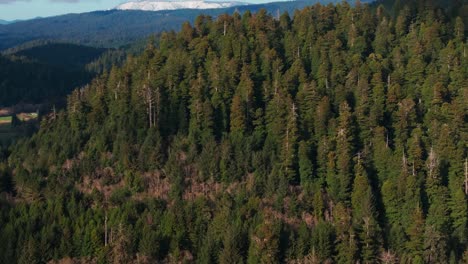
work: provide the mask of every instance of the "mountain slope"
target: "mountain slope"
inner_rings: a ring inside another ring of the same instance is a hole
[[[166,10],[189,9],[208,9],[227,8],[235,6],[246,5],[246,3],[236,2],[214,2],[198,0],[192,1],[134,1],[125,3],[118,6],[114,9],[123,10],[132,10],[155,11]]]
[[[404,10],[393,19],[385,12],[374,12],[367,6],[340,5],[312,6],[278,19],[263,12],[219,16],[216,20],[202,16],[192,25],[185,24],[180,31],[161,35],[159,46],[151,42],[142,54],[92,81],[86,88],[75,90],[68,98],[67,109],[44,119],[38,133],[10,148],[11,154],[0,161],[0,246],[0,263],[368,263],[448,263],[468,263],[468,215],[466,174],[468,133],[467,118],[467,90],[468,62],[463,54],[467,44],[459,20],[452,22],[443,10]]]
[[[62,43],[48,43],[43,45],[39,45],[26,49],[22,49],[12,54],[16,56],[25,57],[31,60],[58,67],[72,69],[82,68],[89,63],[99,58],[108,49],[96,48],[74,44]]]
[[[306,1],[297,1],[279,2],[218,9],[197,10],[191,9],[152,12],[148,11],[121,10],[99,11],[87,13],[66,15],[20,22],[0,27],[0,50],[12,47],[32,40],[43,39],[59,40],[93,46],[106,47],[117,47],[147,36],[164,31],[177,30],[186,21],[193,22],[200,13],[216,17],[222,14],[232,14],[236,11],[242,13],[248,10],[254,12],[263,9],[272,14],[287,12],[291,14],[296,10],[318,2],[323,3],[341,2],[341,0],[308,0]]]
[[[70,91],[89,82],[97,73],[85,69],[88,64],[95,61],[108,50],[71,44],[61,43],[46,43],[44,44],[39,44],[4,55],[0,55],[0,107],[11,106],[19,103],[34,104],[63,103],[65,98]]]

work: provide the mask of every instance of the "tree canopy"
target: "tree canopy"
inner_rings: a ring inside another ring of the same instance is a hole
[[[462,263],[468,261],[467,151],[468,75],[467,44],[462,30],[463,21],[432,5],[414,6],[395,1],[401,5],[395,14],[383,7],[373,9],[363,4],[316,5],[274,17],[265,11],[221,16],[215,19],[200,15],[193,25],[183,24],[181,31],[162,33],[157,46],[150,42],[141,56],[131,57],[120,67],[114,67],[68,97],[67,108],[42,120],[39,132],[13,146],[0,157],[0,206],[0,263],[41,263],[71,258],[76,262],[115,263],[191,262],[250,263],[376,263]]]

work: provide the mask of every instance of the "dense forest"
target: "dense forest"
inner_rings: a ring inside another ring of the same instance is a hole
[[[0,108],[23,103],[30,104],[60,105],[65,103],[66,97],[74,89],[90,82],[96,75],[108,70],[114,65],[121,65],[128,54],[140,53],[139,42],[119,49],[104,49],[85,46],[68,43],[54,42],[41,40],[27,43],[7,50],[0,54]]]
[[[247,11],[256,12],[261,9],[265,9],[269,12],[274,13],[290,12],[317,3],[327,4],[341,2],[341,0],[296,0],[294,1],[280,1],[271,3],[255,4],[227,8],[198,10],[191,9],[153,11],[127,10],[115,10],[99,11],[77,14],[72,14],[21,21],[12,24],[0,26],[0,50],[10,48],[26,42],[42,39],[70,42],[85,45],[109,48],[117,48],[153,34],[157,34],[163,31],[178,30],[185,21],[193,22],[200,13],[215,17],[226,13],[231,14],[236,11],[240,13]],[[371,2],[375,0],[361,0],[361,2]],[[356,0],[349,0],[350,3]]]
[[[13,56],[0,54],[0,107],[10,106],[20,103],[34,103],[36,104],[48,102],[56,102],[61,100],[75,88],[89,82],[93,75],[83,69],[60,67],[30,59],[24,56]]]
[[[270,15],[264,10],[216,17],[199,16],[193,24],[185,23],[179,31],[163,33],[156,44],[150,41],[141,56],[130,56],[121,67],[114,67],[68,97],[67,109],[43,118],[39,132],[6,150],[0,150],[0,263],[167,263],[468,263],[468,164],[467,160],[468,66],[465,27],[462,19],[424,1],[397,1],[400,6],[372,8],[364,4],[313,5],[290,14]]]

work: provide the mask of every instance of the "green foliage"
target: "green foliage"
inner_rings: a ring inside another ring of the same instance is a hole
[[[111,202],[117,205],[124,203],[126,200],[130,195],[131,194],[127,187],[123,187],[125,188],[120,188],[113,191],[110,197],[110,202]]]
[[[317,2],[303,1],[296,2],[272,3],[214,9],[205,9],[201,11],[197,9],[165,10],[152,12],[136,10],[110,10],[73,14],[27,20],[0,26],[0,50],[13,47],[32,40],[36,41],[47,40],[62,40],[74,43],[111,48],[117,48],[139,40],[155,33],[177,30],[188,20],[193,24],[201,13],[215,17],[227,14],[250,12],[258,12],[262,9],[266,9],[269,13],[284,12],[292,13],[296,10]],[[339,0],[320,0],[321,4],[339,3]],[[371,0],[363,0],[363,2]]]
[[[13,106],[20,104],[26,104],[25,106],[21,106],[15,111],[22,111],[21,107],[33,111],[50,112],[53,108],[64,105],[63,98],[76,88],[87,84],[95,76],[109,70],[114,65],[121,65],[126,57],[126,54],[131,52],[129,47],[122,49],[105,49],[67,43],[47,41],[34,41],[9,49],[0,55],[0,66],[3,70],[0,74],[0,107]],[[28,104],[37,104],[32,107]]]
[[[463,263],[467,253],[467,200],[464,186],[467,132],[466,123],[466,76],[460,20],[451,21],[449,15],[431,6],[410,5],[393,10],[343,3],[335,6],[316,5],[297,11],[293,18],[285,14],[276,19],[265,12],[199,17],[194,25],[185,24],[181,31],[162,34],[156,43],[151,41],[140,56],[130,56],[122,66],[113,68],[69,96],[66,110],[44,118],[39,132],[0,153],[0,240],[0,263],[23,263],[59,261],[69,257],[74,261],[112,263],[151,262],[204,263],[328,263],[375,263],[381,261],[409,263]]]

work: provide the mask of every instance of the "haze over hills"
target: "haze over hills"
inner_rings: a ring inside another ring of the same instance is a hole
[[[226,8],[243,5],[247,5],[248,3],[230,1],[228,2],[220,2],[199,0],[179,1],[158,1],[151,0],[147,1],[132,1],[119,5],[114,9],[123,10],[134,10],[155,11],[166,10],[189,9],[207,9]]]
[[[273,2],[273,3],[238,6],[226,8],[208,9],[188,9],[153,11],[127,10],[117,10],[99,11],[77,14],[73,14],[23,21],[0,27],[0,51],[26,42],[41,39],[66,41],[81,44],[102,47],[117,47],[130,43],[135,40],[164,31],[178,30],[185,21],[193,22],[198,15],[203,14],[215,17],[222,14],[232,14],[237,11],[242,14],[248,10],[254,13],[261,9],[265,9],[269,13],[274,14],[286,12],[292,13],[296,10],[317,3],[327,4],[341,2],[341,0],[308,0],[302,1]],[[373,2],[373,0],[363,0],[362,3]],[[349,2],[354,3],[354,0]]]

